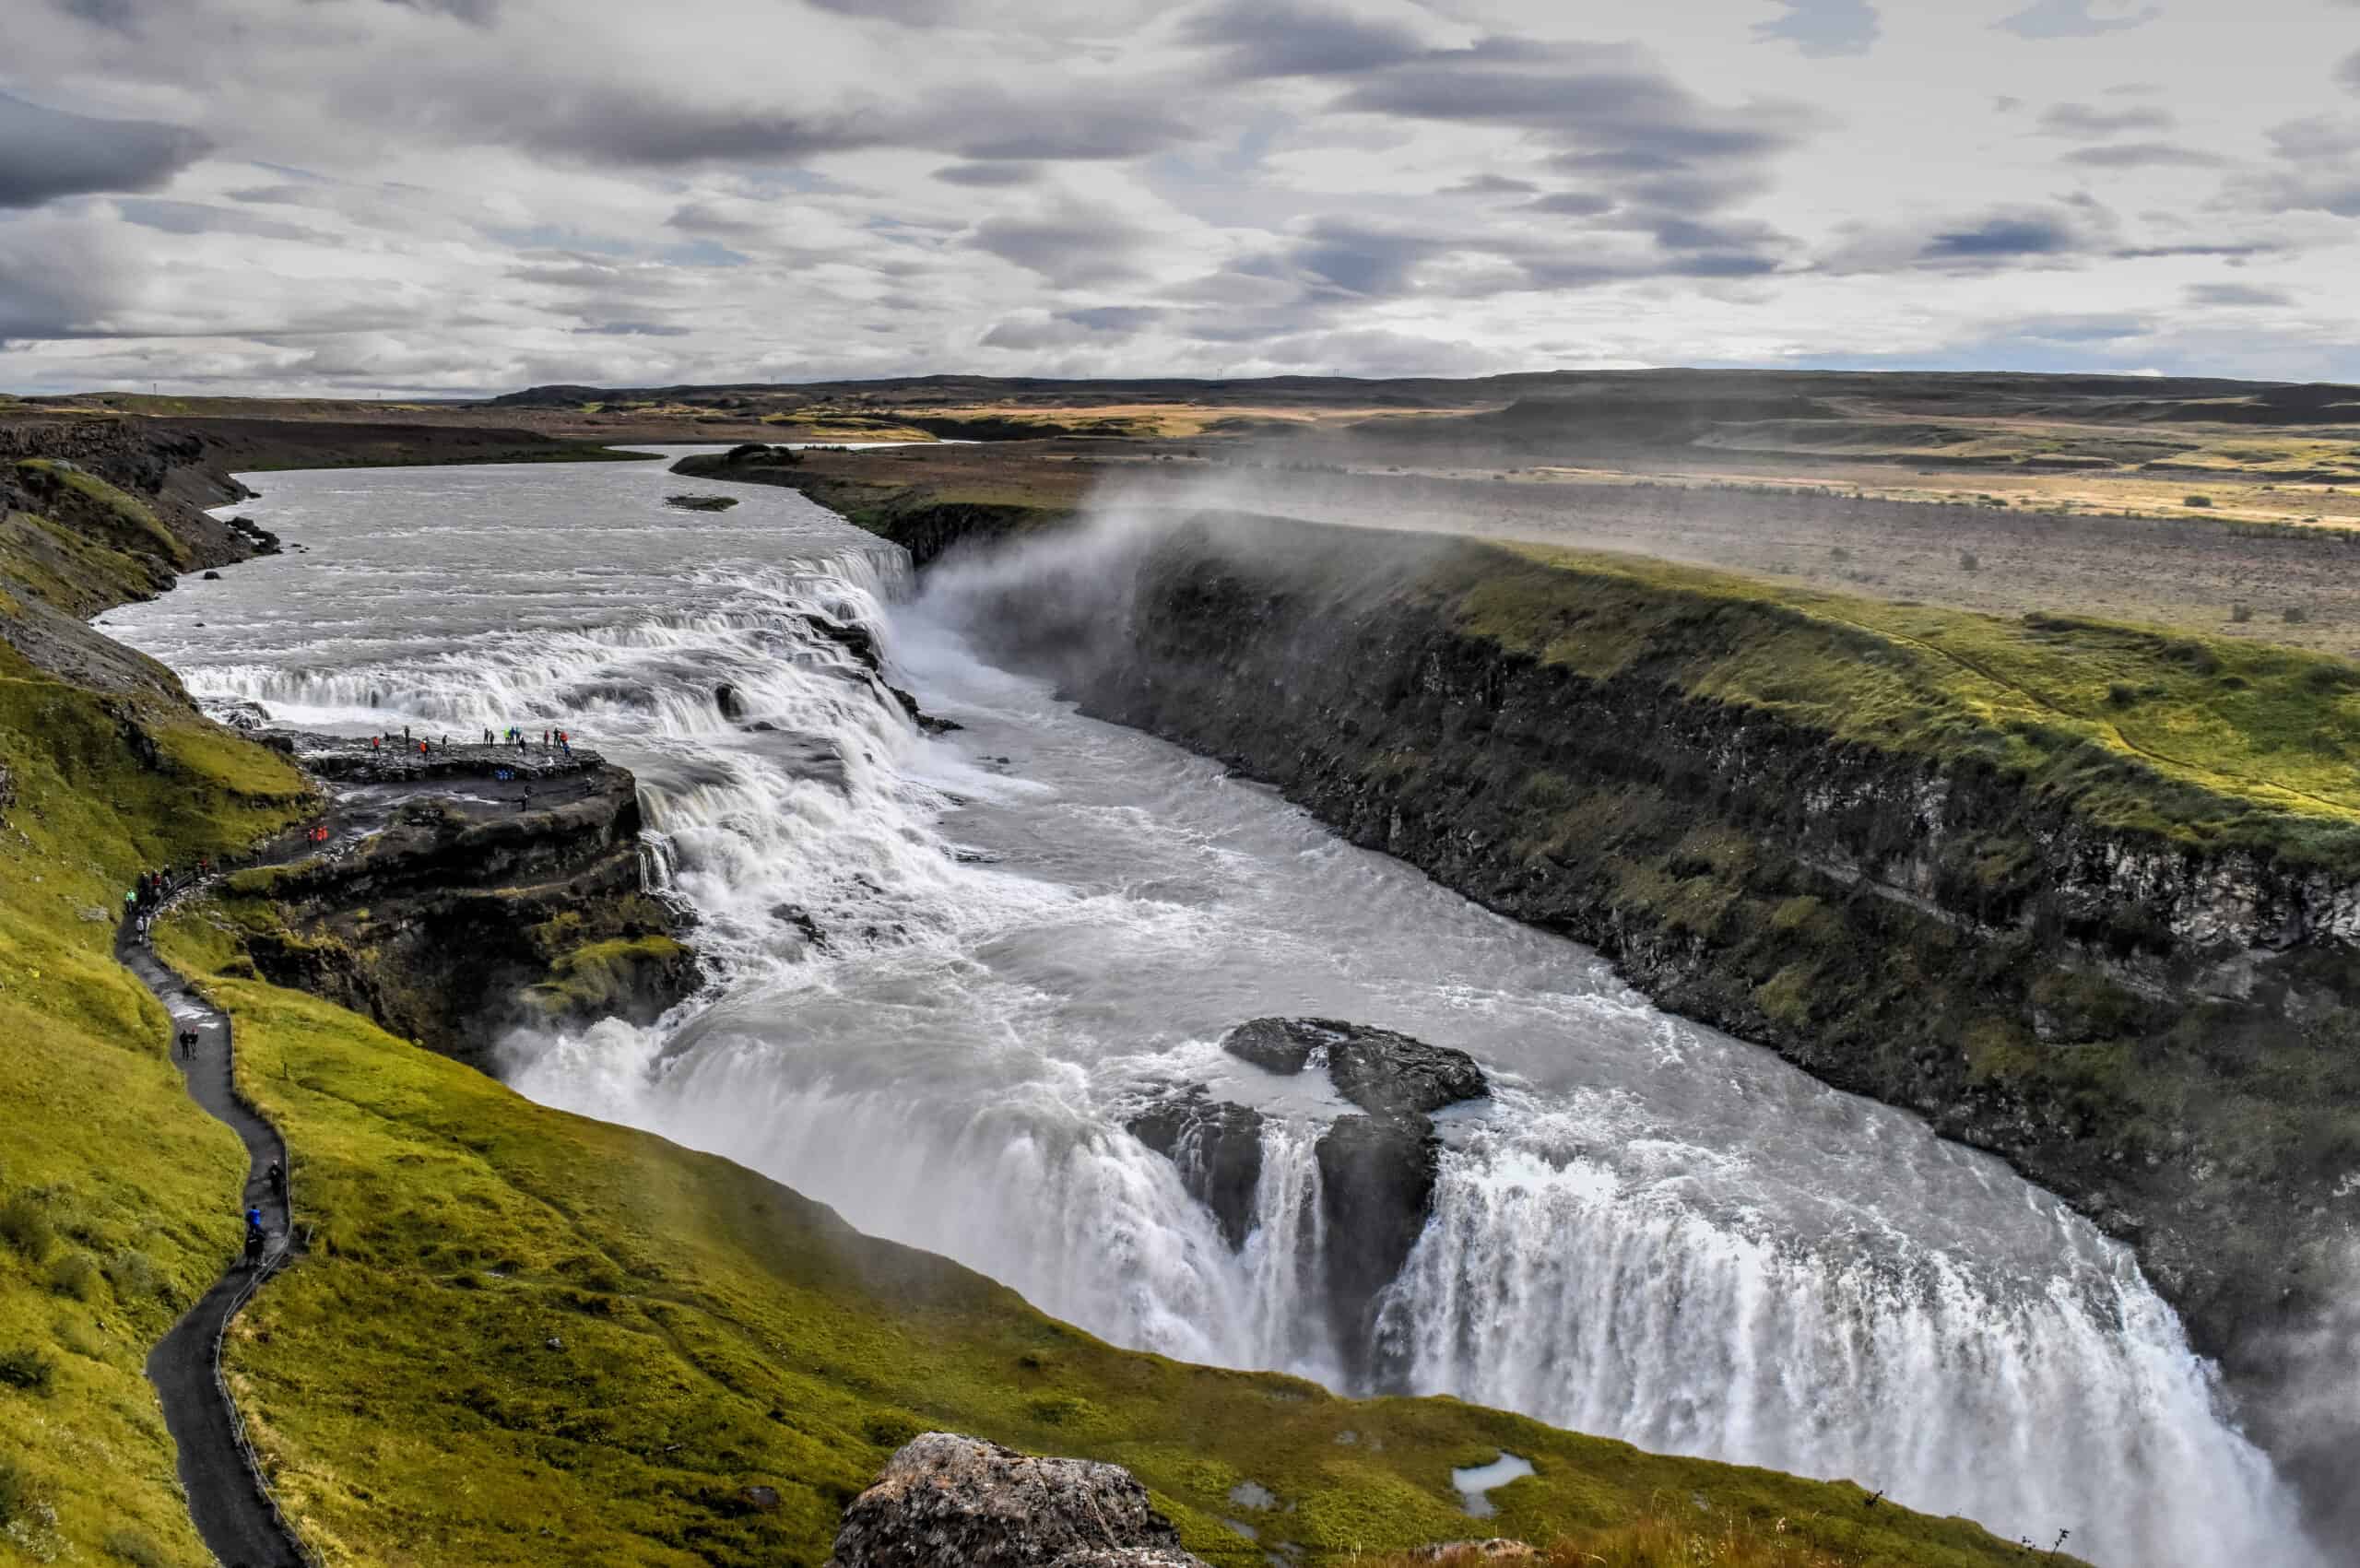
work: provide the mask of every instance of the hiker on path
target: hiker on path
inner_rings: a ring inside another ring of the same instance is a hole
[[[287,1184],[286,1173],[280,1161],[274,1159],[268,1169],[266,1179],[273,1193],[283,1199],[285,1196]]]

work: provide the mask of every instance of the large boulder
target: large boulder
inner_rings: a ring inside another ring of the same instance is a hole
[[[1389,1392],[1403,1372],[1377,1345],[1378,1298],[1398,1275],[1428,1222],[1439,1168],[1439,1142],[1431,1121],[1422,1114],[1347,1115],[1338,1119],[1316,1145],[1325,1224],[1324,1264],[1334,1337],[1357,1381]]]
[[[974,1438],[934,1432],[916,1438],[891,1456],[876,1482],[846,1508],[829,1568],[1203,1568],[1200,1561],[1180,1550],[1177,1533],[1130,1473],[1115,1466],[1071,1458],[1037,1458]]]
[[[1280,1074],[1298,1074],[1316,1058],[1323,1063],[1338,1092],[1374,1115],[1422,1114],[1489,1094],[1488,1081],[1473,1059],[1463,1051],[1433,1045],[1402,1033],[1335,1020],[1261,1018],[1238,1026],[1224,1038],[1221,1047],[1230,1054]]]
[[[1262,1164],[1263,1114],[1250,1108],[1211,1100],[1200,1086],[1161,1101],[1127,1121],[1128,1130],[1175,1165],[1187,1192],[1212,1211],[1223,1238],[1233,1251],[1241,1249],[1253,1227]]]

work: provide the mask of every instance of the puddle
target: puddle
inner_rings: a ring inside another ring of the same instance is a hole
[[[1493,1490],[1535,1473],[1531,1462],[1504,1451],[1493,1462],[1482,1466],[1454,1469],[1452,1475],[1453,1484],[1460,1492],[1465,1512],[1476,1518],[1491,1518],[1496,1512],[1487,1494]]]

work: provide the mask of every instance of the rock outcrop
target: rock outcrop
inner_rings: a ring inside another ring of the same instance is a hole
[[[230,884],[255,966],[272,982],[301,987],[367,1015],[390,1031],[478,1065],[498,1037],[518,1023],[578,1024],[611,1015],[648,1022],[696,985],[694,956],[679,941],[687,916],[646,890],[635,780],[585,750],[569,756],[476,746],[422,755],[373,751],[356,743],[283,734],[269,736],[332,787],[331,840],[322,852],[280,867],[242,873]]]
[[[1382,1294],[1398,1276],[1424,1230],[1431,1213],[1441,1148],[1430,1119],[1419,1114],[1339,1116],[1316,1145],[1325,1235],[1322,1256],[1331,1328],[1357,1385],[1386,1392],[1403,1392],[1399,1361],[1380,1344],[1377,1330]]]
[[[1200,1560],[1181,1550],[1177,1533],[1130,1472],[1112,1465],[1077,1459],[1035,1457],[971,1437],[929,1432],[895,1452],[875,1483],[847,1505],[828,1568],[1205,1568]]]
[[[1488,1095],[1489,1084],[1470,1055],[1456,1049],[1435,1046],[1398,1032],[1334,1020],[1263,1018],[1241,1025],[1222,1039],[1222,1050],[1275,1072],[1292,1076],[1318,1059],[1339,1093],[1372,1114],[1425,1114]]]
[[[1268,1071],[1290,1077],[1319,1066],[1340,1093],[1367,1114],[1339,1116],[1316,1141],[1322,1248],[1318,1257],[1333,1336],[1358,1384],[1384,1389],[1398,1387],[1402,1369],[1381,1343],[1378,1327],[1383,1294],[1398,1275],[1430,1219],[1441,1146],[1429,1113],[1489,1094],[1489,1083],[1470,1055],[1393,1032],[1333,1019],[1254,1019],[1227,1033],[1222,1049]],[[1187,1191],[1212,1212],[1229,1246],[1241,1250],[1253,1228],[1263,1162],[1264,1115],[1256,1109],[1213,1099],[1201,1085],[1161,1099],[1127,1121],[1128,1130],[1175,1165]]]
[[[1252,1229],[1262,1167],[1263,1115],[1251,1108],[1211,1100],[1201,1086],[1153,1104],[1127,1122],[1127,1130],[1174,1164],[1188,1193],[1213,1212],[1222,1236],[1233,1250],[1242,1249]]]

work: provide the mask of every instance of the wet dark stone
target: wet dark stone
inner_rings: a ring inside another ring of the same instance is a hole
[[[1132,1118],[1126,1126],[1145,1144],[1173,1161],[1188,1193],[1213,1212],[1222,1236],[1233,1251],[1242,1248],[1254,1225],[1256,1192],[1262,1169],[1262,1114],[1252,1109],[1210,1099],[1201,1087],[1165,1100]]]
[[[1397,1277],[1428,1221],[1439,1168],[1439,1141],[1429,1118],[1416,1114],[1381,1116],[1347,1115],[1335,1122],[1316,1146],[1326,1232],[1324,1256],[1332,1326],[1356,1379],[1382,1391],[1397,1391],[1402,1370],[1379,1350],[1376,1333],[1379,1296]]]
[[[1316,1055],[1321,1057],[1338,1091],[1365,1111],[1380,1115],[1431,1113],[1451,1104],[1489,1095],[1489,1083],[1473,1059],[1462,1051],[1433,1045],[1402,1033],[1335,1020],[1263,1018],[1237,1026],[1221,1043],[1226,1052],[1286,1076],[1300,1073]]]

